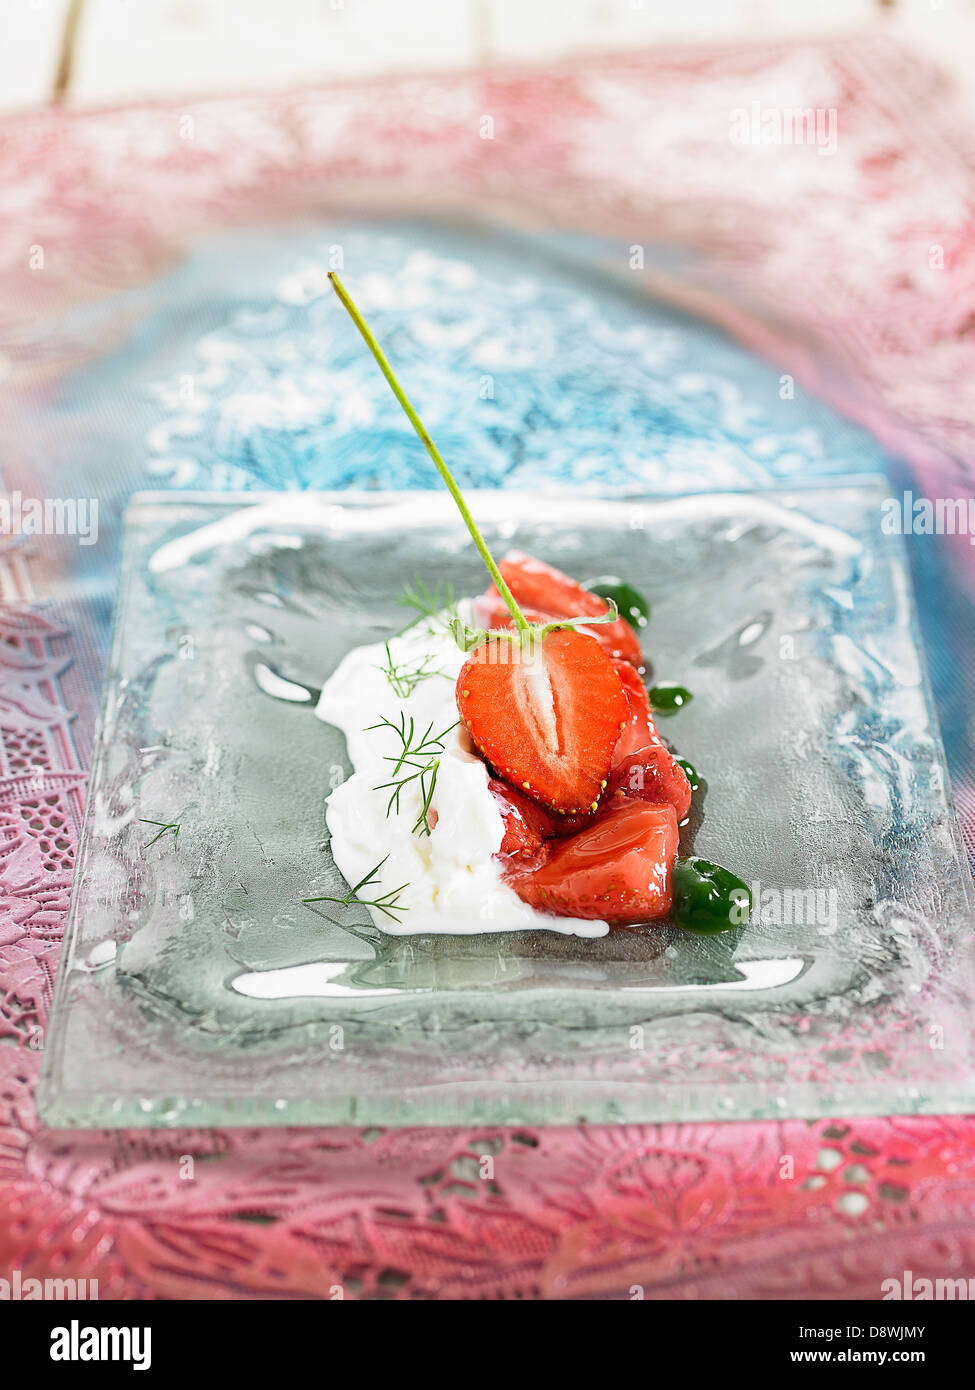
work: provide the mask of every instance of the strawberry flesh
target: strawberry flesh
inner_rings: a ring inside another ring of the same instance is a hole
[[[609,610],[605,599],[588,591],[561,571],[522,552],[513,551],[504,557],[497,567],[529,622],[549,622],[557,619],[603,615]],[[612,623],[595,625],[584,630],[594,637],[607,655],[639,665],[643,662],[637,634],[625,619],[619,618]],[[493,583],[478,601],[478,619],[488,628],[507,630],[512,624],[511,615]]]
[[[498,854],[507,883],[523,901],[543,912],[622,924],[654,921],[667,915],[672,905],[672,869],[678,852],[679,824],[689,812],[692,792],[687,777],[658,734],[645,685],[637,670],[643,660],[636,634],[624,620],[580,630],[557,629],[534,646],[491,636],[466,663],[457,682],[457,706],[477,748],[497,774],[488,782],[503,818],[504,833]],[[606,603],[554,568],[521,553],[511,553],[499,567],[529,623],[537,628],[560,618],[598,616],[606,612]],[[478,620],[495,631],[512,629],[513,618],[493,585],[477,602]]]
[[[529,639],[490,638],[473,652],[459,674],[456,687],[457,708],[476,747],[501,778],[543,805],[567,814],[594,810],[606,786],[615,748],[628,715],[628,701],[615,668],[592,636],[569,629],[560,629]]]
[[[666,916],[672,905],[672,871],[678,848],[677,816],[673,806],[619,797],[602,809],[585,829],[542,846],[535,860],[511,858],[506,861],[505,881],[529,906],[558,915],[628,924],[651,921]]]
[[[530,799],[527,795],[497,778],[490,778],[488,787],[499,806],[504,824],[504,834],[498,854],[505,859],[515,855],[531,859],[541,851],[545,841],[559,834],[564,827],[560,823],[561,818]]]
[[[614,751],[607,796],[620,792],[630,798],[654,802],[667,802],[674,807],[679,822],[686,817],[690,809],[692,793],[689,781],[683,769],[662,741],[654,723],[648,696],[642,680],[632,666],[622,661],[614,661],[614,666],[620,678],[627,700],[629,712],[625,727]]]

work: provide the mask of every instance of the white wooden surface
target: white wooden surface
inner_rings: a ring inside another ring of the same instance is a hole
[[[975,0],[659,0],[73,0],[80,8],[67,99],[77,104],[105,104],[137,98],[278,87],[339,77],[456,67],[500,60],[540,62],[569,54],[681,40],[729,40],[802,35],[826,36],[875,28],[893,32],[941,62],[975,96]],[[71,0],[0,0],[0,108],[9,109],[50,101]]]
[[[53,88],[61,37],[66,16],[68,0],[5,0],[0,11],[0,107],[10,109],[47,100]]]

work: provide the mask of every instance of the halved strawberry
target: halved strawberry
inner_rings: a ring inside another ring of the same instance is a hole
[[[690,784],[683,769],[662,741],[654,723],[649,699],[642,680],[633,667],[622,661],[615,661],[614,666],[622,683],[629,707],[629,716],[613,755],[608,795],[620,792],[631,798],[654,802],[667,802],[674,806],[679,821],[683,820],[690,808],[692,794]]]
[[[594,810],[607,783],[614,749],[628,713],[627,699],[612,663],[591,636],[569,629],[559,629],[540,636],[536,630],[522,638],[491,638],[475,650],[460,672],[456,687],[457,707],[474,743],[500,777],[545,806],[567,813]]]
[[[608,612],[605,599],[586,590],[561,571],[522,552],[512,551],[500,561],[498,568],[529,622],[550,621],[557,618],[599,616]],[[639,666],[643,660],[638,638],[626,619],[619,618],[611,624],[598,624],[584,630],[590,633],[609,656],[622,659]],[[505,629],[511,625],[510,613],[493,583],[478,602],[478,617],[485,627]]]
[[[549,843],[547,856],[536,864],[512,859],[505,871],[505,882],[530,906],[559,915],[621,923],[645,922],[665,916],[672,906],[672,872],[678,849],[678,830],[675,809],[670,805],[620,798],[601,810],[590,825],[575,834]]]

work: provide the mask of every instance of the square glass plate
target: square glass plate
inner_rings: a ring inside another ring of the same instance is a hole
[[[322,797],[348,769],[343,736],[313,716],[314,692],[348,649],[403,627],[397,596],[415,574],[451,582],[459,595],[483,588],[484,571],[447,494],[141,494],[128,511],[118,608],[71,913],[38,1100],[52,1126],[314,1123],[600,1122],[957,1111],[975,1109],[972,891],[919,647],[901,540],[881,533],[882,482],[867,480],[822,488],[655,499],[508,492],[473,494],[473,506],[494,546],[526,548],[582,578],[616,571],[651,597],[654,617],[643,638],[657,679],[679,679],[695,697],[663,730],[708,780],[685,842],[759,886],[753,922],[717,938],[698,938],[664,926],[583,939],[541,931],[460,937],[390,937],[369,924],[362,909],[302,906],[302,895],[345,890],[327,849]],[[159,837],[140,818],[180,824]]]

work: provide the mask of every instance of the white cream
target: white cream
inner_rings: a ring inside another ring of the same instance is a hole
[[[455,706],[455,681],[465,660],[442,620],[422,620],[404,634],[390,639],[389,650],[394,664],[410,672],[426,661],[426,670],[438,673],[418,682],[407,696],[398,693],[385,672],[388,661],[383,643],[357,647],[346,656],[325,685],[315,713],[344,732],[354,773],[327,797],[326,818],[334,861],[350,885],[358,882],[387,854],[378,883],[361,896],[379,896],[405,884],[397,903],[406,910],[392,919],[374,907],[369,910],[375,924],[388,934],[468,934],[540,928],[580,936],[602,936],[609,930],[605,921],[577,919],[539,912],[527,905],[503,882],[497,855],[505,832],[501,811],[488,787],[489,774],[483,762],[473,752]],[[398,725],[402,714],[414,721],[415,744],[432,724],[431,737],[442,734],[443,752],[423,755],[440,757],[427,834],[413,832],[423,804],[418,780],[405,785],[398,810],[386,811],[391,789],[379,789],[379,785],[412,770],[393,771],[403,745],[397,733],[387,727],[369,728],[385,718]],[[473,620],[470,602],[458,605],[465,622]]]

